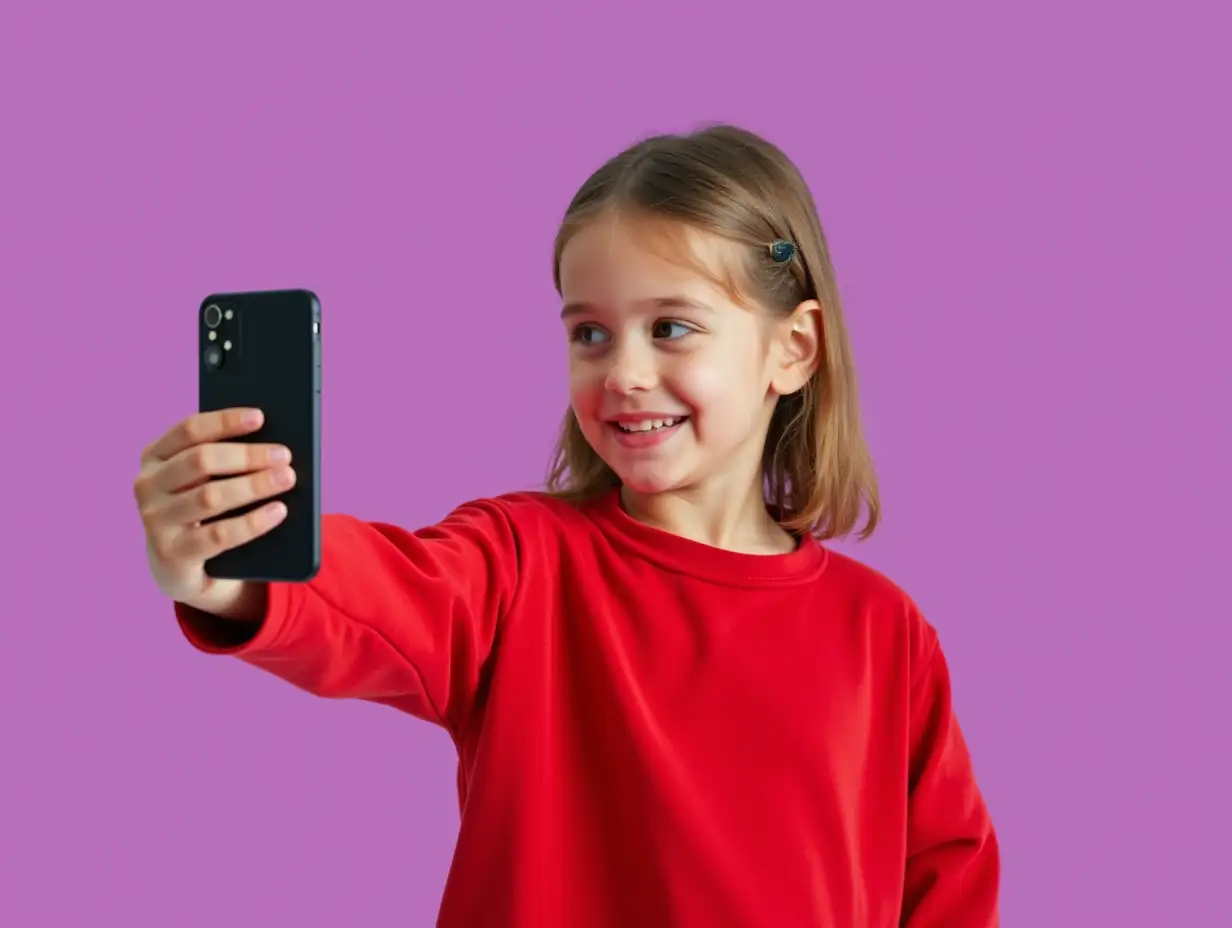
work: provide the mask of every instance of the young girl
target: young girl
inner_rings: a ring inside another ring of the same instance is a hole
[[[688,135],[651,138],[614,157],[586,182],[569,207],[555,246],[555,276],[569,348],[570,404],[546,493],[518,493],[462,504],[438,524],[414,532],[339,515],[324,520],[322,569],[312,583],[259,585],[207,579],[203,560],[269,531],[284,515],[279,503],[203,527],[204,519],[280,493],[295,479],[284,449],[228,441],[260,427],[258,410],[192,416],[147,448],[135,489],[148,537],[150,567],[190,642],[202,651],[234,655],[320,697],[358,697],[444,726],[457,746],[460,831],[438,924],[457,927],[718,926],[976,928],[997,924],[999,849],[951,703],[947,667],[934,630],[893,582],[822,544],[828,539],[875,529],[879,510],[874,476],[858,422],[855,377],[830,258],[811,195],[797,170],[777,148],[742,129],[718,127]]]

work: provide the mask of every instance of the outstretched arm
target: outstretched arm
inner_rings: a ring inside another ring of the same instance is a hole
[[[344,516],[325,517],[321,570],[311,582],[302,584],[273,583],[256,589],[259,619],[221,618],[177,604],[176,613],[187,639],[201,651],[233,655],[320,697],[361,699],[386,704],[441,725],[456,734],[466,725],[497,630],[517,587],[519,564],[516,537],[500,502],[484,500],[459,507],[440,523],[414,532]]]

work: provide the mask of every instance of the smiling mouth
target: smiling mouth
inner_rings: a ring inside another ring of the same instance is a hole
[[[610,423],[619,430],[628,434],[644,434],[670,428],[685,421],[688,416],[675,416],[677,417],[650,419],[638,421],[614,422]]]

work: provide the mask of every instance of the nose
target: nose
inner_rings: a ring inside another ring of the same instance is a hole
[[[652,389],[656,384],[658,375],[652,350],[633,339],[628,339],[617,345],[608,354],[608,365],[605,378],[605,386],[609,391],[622,394]]]

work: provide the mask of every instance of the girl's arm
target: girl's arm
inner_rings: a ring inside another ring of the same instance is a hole
[[[256,620],[208,615],[181,604],[175,606],[180,626],[191,643],[204,652],[233,655],[315,695],[332,698],[356,698],[389,705],[459,733],[468,721],[497,630],[517,589],[520,556],[506,504],[494,499],[462,505],[438,524],[414,532],[344,516],[325,516],[322,531],[322,566],[316,578],[305,584],[276,583],[248,588],[245,595],[261,617]]]
[[[998,901],[1000,871],[999,846],[987,809],[976,782],[971,760],[952,705],[950,678],[946,661],[934,634],[929,628],[925,659],[915,679],[912,693],[911,760],[905,893],[901,924],[907,928],[994,928],[999,924]]]

